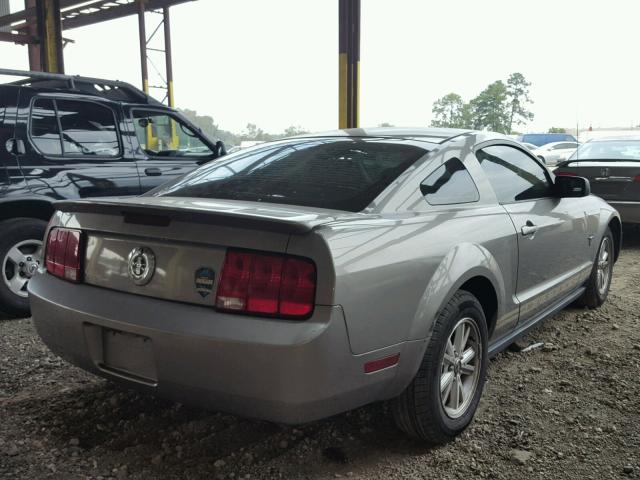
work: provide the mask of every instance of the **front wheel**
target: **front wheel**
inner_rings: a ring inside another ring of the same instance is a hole
[[[591,274],[586,284],[586,290],[582,297],[578,300],[578,304],[592,309],[601,306],[605,301],[609,293],[612,277],[615,254],[615,248],[611,231],[608,227],[601,240]]]
[[[427,442],[436,444],[448,442],[463,431],[472,420],[480,400],[486,376],[488,335],[485,317],[481,305],[475,296],[468,292],[461,290],[456,293],[439,314],[422,363],[414,379],[401,395],[393,401],[392,408],[396,422],[399,428],[411,436]]]
[[[28,281],[38,268],[42,260],[43,238],[47,223],[39,219],[27,218],[16,218],[0,222],[0,260],[1,264],[0,297],[0,311],[15,316],[27,316],[29,312],[27,285]]]

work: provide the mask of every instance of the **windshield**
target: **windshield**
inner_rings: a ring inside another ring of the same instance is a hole
[[[234,154],[204,166],[148,194],[156,196],[188,197],[253,201],[352,211],[362,211],[394,180],[411,165],[429,151],[403,140],[372,138],[333,138],[298,139],[268,144]]]
[[[640,140],[610,140],[608,141],[595,141],[584,144],[578,148],[578,150],[571,155],[568,160],[640,160]]]

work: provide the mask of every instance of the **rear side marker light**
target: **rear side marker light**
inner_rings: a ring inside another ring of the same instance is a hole
[[[231,249],[227,253],[218,286],[216,298],[216,307],[221,310],[243,313],[275,316],[291,318],[306,318],[313,312],[315,300],[316,280],[316,266],[311,260],[287,255],[267,254]]]
[[[400,353],[394,355],[380,359],[368,362],[364,364],[364,373],[368,374],[376,372],[380,370],[394,366],[399,363]]]
[[[636,183],[640,183],[640,175],[636,175],[638,176],[635,176],[633,180],[635,184]]]
[[[55,227],[50,229],[47,240],[45,258],[45,264],[47,272],[57,277],[76,283],[80,282],[81,278],[81,258],[82,232],[79,230]]]

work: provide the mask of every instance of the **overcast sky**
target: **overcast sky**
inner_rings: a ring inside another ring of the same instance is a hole
[[[429,125],[433,101],[450,92],[457,92],[467,100],[478,94],[486,85],[520,71],[530,82],[535,120],[522,130],[534,131],[556,126],[620,126],[624,127],[640,124],[640,75],[638,23],[640,8],[639,0],[447,0],[362,0],[361,93],[361,126],[375,126],[384,121],[400,126]],[[199,0],[171,8],[176,105],[210,115],[222,128],[240,132],[249,121],[274,134],[293,124],[312,130],[334,129],[338,122],[338,0]],[[136,17],[132,17],[63,33],[76,42],[65,47],[66,73],[113,78],[140,84],[140,74]],[[28,69],[27,48],[0,43],[0,67]],[[163,72],[163,57],[159,54],[151,59]],[[12,11],[22,8],[23,0],[11,0]],[[160,17],[148,14],[148,31]],[[151,84],[159,84],[150,65]]]

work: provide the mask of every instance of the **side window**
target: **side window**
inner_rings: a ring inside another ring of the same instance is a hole
[[[147,155],[155,157],[187,157],[194,158],[211,156],[213,152],[201,139],[200,135],[178,118],[163,112],[154,111],[134,110],[133,117],[136,134],[140,145]]]
[[[31,111],[30,130],[31,139],[41,154],[73,157],[78,156],[89,156],[112,157],[119,155],[120,149],[114,113],[108,108],[93,102],[70,100],[40,98],[35,100]]]
[[[476,186],[470,174],[459,159],[453,158],[443,164],[426,178],[421,184],[420,188],[422,193],[429,204],[434,205],[439,205],[458,204],[475,202],[479,200],[479,194]]]
[[[489,180],[500,203],[507,203],[551,196],[551,185],[547,172],[537,162],[524,153],[517,149],[509,146],[491,146],[480,150],[475,154]]]
[[[31,139],[36,147],[42,154],[49,155],[62,155],[62,147],[55,110],[54,102],[50,99],[37,99],[34,103],[31,111],[30,130]]]
[[[62,132],[64,156],[96,156],[111,157],[119,155],[119,143],[115,120],[112,110],[96,103],[71,100],[56,100],[57,113],[60,119],[60,124]]]

